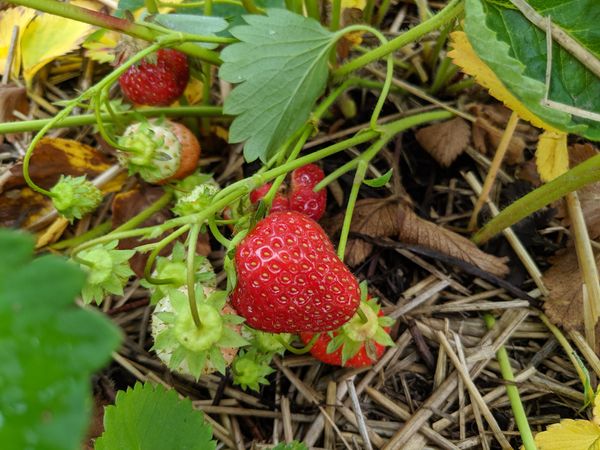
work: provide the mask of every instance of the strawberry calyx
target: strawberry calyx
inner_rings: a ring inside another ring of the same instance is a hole
[[[102,192],[84,176],[76,177],[61,175],[60,179],[50,190],[53,203],[58,212],[71,222],[75,219],[80,219],[85,215],[95,210],[101,204],[103,197]]]
[[[130,174],[137,173],[146,181],[150,183],[157,183],[174,175],[180,167],[182,146],[176,135],[169,127],[170,122],[166,118],[135,123],[128,127],[118,141],[119,147],[128,148],[127,152],[119,151],[118,158],[122,165],[128,168]]]
[[[227,366],[232,362],[239,347],[249,344],[240,334],[242,320],[226,302],[227,296],[226,292],[203,286],[199,283],[196,287],[196,305],[201,321],[200,327],[196,327],[189,309],[186,287],[167,289],[167,296],[159,301],[153,315],[152,332],[154,339],[154,349],[161,360],[172,370],[192,375],[196,380],[203,374],[216,370],[224,374]]]
[[[272,355],[268,354],[263,354],[254,349],[240,352],[232,364],[233,383],[238,385],[244,390],[249,388],[255,391],[259,391],[261,385],[270,384],[265,377],[274,372],[274,369],[270,367]]]

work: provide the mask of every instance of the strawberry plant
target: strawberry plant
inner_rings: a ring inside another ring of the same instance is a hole
[[[26,226],[39,231],[49,219],[55,222],[38,236],[38,247],[66,253],[69,263],[47,255],[30,262],[32,243],[0,235],[0,243],[16,247],[0,265],[1,279],[17,280],[2,284],[6,327],[7,366],[2,416],[16,424],[2,440],[12,448],[75,448],[80,444],[85,416],[73,414],[89,396],[83,382],[116,347],[117,333],[89,304],[93,303],[119,323],[123,313],[132,315],[123,349],[113,355],[128,386],[132,377],[161,383],[111,388],[102,433],[96,433],[95,448],[216,448],[216,440],[229,447],[244,447],[244,436],[266,441],[262,430],[240,431],[241,418],[213,423],[213,431],[194,408],[247,417],[239,402],[272,407],[288,443],[273,448],[301,448],[289,419],[296,414],[327,448],[335,448],[334,436],[349,447],[333,417],[341,412],[366,448],[403,448],[412,429],[445,448],[458,448],[435,426],[424,423],[435,410],[445,420],[453,416],[433,400],[412,418],[396,407],[393,420],[416,421],[397,429],[386,445],[379,433],[391,432],[374,414],[370,430],[359,399],[366,385],[332,375],[326,398],[305,386],[319,371],[308,368],[306,380],[289,374],[290,367],[316,361],[359,371],[393,360],[396,336],[402,353],[410,334],[425,365],[436,373],[430,386],[445,387],[446,357],[451,358],[457,372],[440,398],[449,398],[458,377],[484,370],[471,362],[487,358],[464,349],[458,337],[451,345],[431,323],[397,319],[415,308],[436,308],[438,298],[459,300],[466,309],[477,296],[419,256],[410,262],[445,283],[440,289],[428,281],[422,283],[428,290],[412,297],[392,288],[393,298],[378,293],[392,286],[406,267],[385,265],[408,251],[467,267],[481,285],[491,281],[530,305],[536,294],[500,278],[510,270],[504,259],[485,253],[448,228],[436,228],[413,213],[435,216],[436,185],[419,201],[411,201],[406,187],[423,181],[401,178],[404,166],[417,173],[410,155],[412,129],[461,116],[490,133],[494,126],[472,115],[467,104],[448,100],[476,81],[512,110],[472,215],[468,228],[478,244],[545,205],[566,195],[583,281],[585,345],[596,350],[600,295],[596,262],[574,190],[600,180],[597,155],[568,170],[567,137],[599,141],[598,5],[590,0],[576,6],[543,0],[451,0],[433,14],[427,2],[415,2],[418,24],[398,33],[406,9],[387,1],[247,0],[78,2],[13,0],[7,14],[17,22],[4,73],[18,82],[22,69],[27,95],[51,117],[0,124],[1,134],[36,132],[22,141],[8,141],[23,151],[21,164],[0,175],[0,186],[17,171],[23,182],[21,194],[37,200],[44,215]],[[478,214],[487,199],[520,116],[543,130],[536,152],[540,186],[476,231]],[[53,105],[31,87],[66,78],[50,62],[62,55],[56,42],[40,58],[39,68],[23,55],[41,21],[54,16],[78,26],[65,42],[65,54],[82,44],[91,67],[70,96],[52,87]],[[53,157],[39,163],[49,131],[57,129],[80,130],[114,166],[98,175],[89,170],[66,170],[42,176]],[[7,379],[43,369],[46,360],[24,357],[27,345],[49,354],[42,339],[51,340],[67,365],[47,374],[48,398],[30,393],[43,387],[34,375],[9,391]],[[509,399],[526,450],[536,448],[519,395],[509,385]],[[421,132],[418,142],[434,141],[429,152],[451,165],[465,148],[447,156],[452,139]],[[485,352],[496,353],[503,379],[515,381],[500,336]],[[297,390],[320,416],[291,413],[286,399]],[[492,414],[482,413],[503,449],[509,444]],[[487,436],[478,411],[486,403],[469,390],[472,398],[481,440]],[[548,292],[529,259],[526,265],[541,294]],[[16,405],[33,404],[25,428]],[[372,193],[375,212],[364,213],[363,193]],[[409,385],[401,379],[402,395],[414,411]],[[55,390],[78,401],[64,408]],[[366,389],[372,401],[390,410],[389,403]],[[576,367],[590,402],[590,382]],[[32,292],[36,281],[49,284],[39,296]],[[437,364],[423,335],[439,349]],[[51,411],[50,425],[43,426],[42,408]],[[460,413],[460,440],[465,440],[464,413]],[[470,198],[454,211],[461,220]],[[400,75],[425,85],[422,89],[402,80]],[[346,254],[359,248],[363,254],[351,259]],[[400,368],[416,363],[404,356]],[[172,384],[177,390],[165,391],[159,384]],[[26,114],[11,106],[16,119]],[[70,304],[77,293],[82,307]],[[199,400],[178,400],[177,393]],[[415,106],[416,98],[433,104]],[[453,185],[452,195],[466,191]],[[288,353],[304,355],[287,361]],[[388,188],[392,196],[378,200]],[[491,329],[494,318],[483,316]],[[441,294],[449,285],[455,292]]]

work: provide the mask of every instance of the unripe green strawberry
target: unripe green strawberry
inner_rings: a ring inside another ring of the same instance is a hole
[[[237,275],[237,284],[231,298],[232,304],[241,316],[246,318],[248,325],[259,330],[277,333],[285,332],[292,333],[304,331],[326,331],[338,328],[352,317],[360,303],[360,290],[356,279],[345,265],[339,260],[327,235],[315,221],[300,213],[291,211],[274,213],[261,220],[236,248],[235,263]]]
[[[79,219],[96,209],[102,201],[102,192],[94,185],[83,176],[77,177],[66,176],[62,175],[56,185],[51,188],[52,200],[57,211],[71,222],[75,219]]]
[[[150,183],[163,184],[171,180],[180,180],[193,173],[196,169],[200,153],[200,144],[194,135],[183,125],[164,119],[159,119],[135,123],[129,126],[120,138],[118,144],[129,151],[120,151],[118,155],[120,163],[129,169],[130,173],[139,173],[144,180]]]

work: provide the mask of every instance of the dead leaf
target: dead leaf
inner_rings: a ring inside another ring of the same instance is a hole
[[[34,223],[53,209],[52,201],[43,195],[33,191],[30,188],[26,187],[21,189],[14,189],[4,192],[0,196],[0,226],[7,228],[24,228]]]
[[[351,232],[363,234],[373,237],[389,237],[396,236],[399,230],[399,225],[398,216],[400,209],[400,199],[393,197],[382,199],[375,198],[358,200],[355,206],[353,217],[350,229]],[[362,239],[349,239],[346,249],[344,261],[350,266],[355,266],[363,262],[372,253],[373,245]],[[342,213],[331,219],[325,226],[332,234],[340,230],[343,222],[343,218],[344,214]]]
[[[43,232],[41,232],[37,238],[35,248],[38,249],[54,243],[58,241],[68,226],[69,224],[69,220],[63,217],[59,217],[52,222]]]
[[[35,183],[46,189],[51,188],[58,180],[61,174],[75,176],[87,175],[91,179],[109,169],[112,165],[112,161],[108,156],[101,153],[92,147],[71,139],[53,138],[43,138],[35,149],[30,162],[30,175]],[[13,166],[10,170],[10,175],[5,181],[2,188],[7,189],[24,186],[25,182],[22,172],[22,163]],[[103,192],[112,192],[120,190],[127,175],[122,174],[103,186]]]
[[[510,117],[511,111],[507,108],[500,104],[495,104],[491,105],[474,105],[468,110],[478,118],[473,125],[472,136],[474,147],[479,151],[485,154],[493,154],[496,150],[500,142],[502,135]],[[524,151],[528,146],[532,146],[538,139],[538,131],[530,125],[521,121],[518,125],[509,144],[505,158],[507,164],[518,164],[524,161]]]
[[[465,120],[459,117],[443,122],[434,124],[420,129],[416,132],[416,138],[420,145],[442,166],[447,167],[466,149],[470,139],[471,131],[469,126]]]
[[[409,207],[402,207],[399,216],[400,229],[399,238],[402,242],[424,246],[469,263],[485,271],[497,276],[505,276],[508,272],[507,257],[500,258],[482,251],[471,241],[460,235],[419,217]]]
[[[567,144],[567,134],[562,132],[557,133],[552,131],[546,131],[540,136],[536,152],[536,163],[541,180],[546,182],[550,181],[565,173],[569,167]]]
[[[164,190],[160,187],[152,186],[146,184],[142,184],[134,189],[115,195],[112,205],[112,221],[113,227],[118,227],[147,208],[164,194]],[[143,222],[139,227],[146,227],[160,224],[173,217],[169,207],[165,207]],[[130,266],[139,278],[144,276],[144,268],[149,255],[148,253],[136,253],[130,260]],[[157,242],[166,236],[166,234],[155,239],[141,240],[135,238],[123,239],[119,241],[119,249],[132,249],[140,245]],[[205,256],[209,254],[211,250],[208,235],[205,233],[199,236],[197,247],[197,253]],[[165,256],[171,252],[172,244],[163,249],[160,255]],[[183,242],[187,236],[187,232],[179,239]]]
[[[29,103],[26,92],[26,88],[13,85],[7,85],[5,86],[0,86],[0,123],[11,122],[11,121],[20,120],[13,113],[14,111],[18,111],[26,115],[29,109]],[[14,134],[6,135],[8,142],[13,142]],[[0,136],[0,143],[3,142],[5,135],[1,135]]]
[[[552,267],[543,274],[543,282],[549,290],[549,294],[544,303],[544,309],[547,315],[554,324],[561,326],[567,330],[576,330],[584,332],[583,284],[581,273],[578,264],[577,256],[574,248],[570,248],[568,251],[554,258]],[[596,253],[595,257],[597,266],[600,266],[600,253]],[[596,327],[596,334],[600,333],[600,321]]]

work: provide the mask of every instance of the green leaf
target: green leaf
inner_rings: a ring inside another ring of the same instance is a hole
[[[28,448],[66,450],[81,448],[81,442],[88,424],[91,403],[90,376],[107,362],[118,344],[120,337],[118,329],[99,313],[75,306],[74,300],[82,288],[85,276],[77,266],[58,256],[46,256],[32,260],[34,240],[29,236],[4,229],[0,231],[0,344],[0,440],[2,449],[24,449]]]
[[[223,31],[229,26],[228,22],[222,18],[189,14],[158,14],[153,18],[157,23],[169,29],[181,32],[206,36],[216,36],[216,33]],[[215,43],[197,42],[196,44],[206,48],[215,48],[219,45]]]
[[[137,449],[150,450],[214,450],[217,444],[212,439],[212,429],[204,420],[202,412],[194,410],[191,401],[187,399],[180,400],[175,390],[168,391],[161,385],[153,386],[149,384],[136,383],[134,387],[127,390],[118,392],[115,405],[107,407],[105,411],[104,422],[105,431],[101,437],[96,440],[95,450]]]
[[[531,23],[516,9],[505,7],[501,3],[481,0],[466,0],[466,12],[465,29],[469,40],[477,54],[494,72],[510,92],[514,95],[531,111],[545,122],[565,132],[578,134],[593,140],[600,140],[600,123],[574,116],[540,104],[544,97],[545,88],[544,84],[546,65],[546,37],[544,32]],[[558,44],[553,44],[552,78],[549,99],[564,104],[600,114],[600,80]],[[577,2],[560,2],[548,0],[530,0],[529,4],[543,17],[550,15],[554,22],[594,54],[600,57],[600,30],[596,24],[600,15],[600,3],[596,0],[581,0]]]
[[[325,87],[328,74],[328,56],[334,44],[334,35],[324,28],[316,21],[285,10],[269,9],[266,16],[243,16],[248,25],[234,27],[230,33],[241,41],[228,47],[220,54],[224,62],[219,71],[220,78],[233,83],[240,83],[225,100],[223,112],[236,116],[230,129],[230,142],[245,142],[244,155],[248,162],[259,158],[264,162],[308,119],[312,108]]]
[[[382,187],[386,184],[388,183],[391,178],[393,171],[391,168],[389,171],[377,178],[368,180],[367,179],[363,180],[363,183],[371,187],[376,188]]]
[[[293,441],[289,443],[281,443],[276,446],[271,449],[273,450],[308,450],[308,447],[303,443],[297,441]]]

